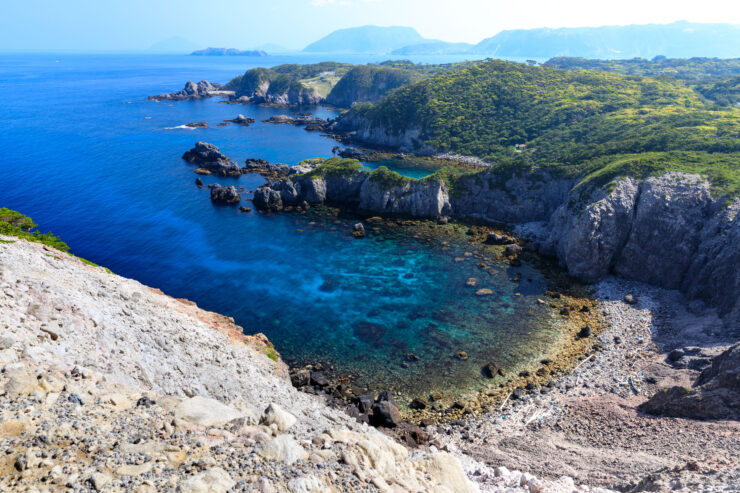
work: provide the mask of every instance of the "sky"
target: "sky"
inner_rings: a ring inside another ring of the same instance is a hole
[[[268,43],[276,43],[289,48],[300,49],[336,29],[370,24],[384,26],[395,25],[415,27],[422,36],[448,41],[476,43],[505,29],[547,27],[571,27],[674,22],[678,20],[740,24],[740,0],[390,0],[221,0],[211,3],[200,0],[4,0],[0,20],[0,51],[50,50],[93,51],[130,51],[143,50],[164,39],[180,36],[200,47],[227,47],[245,49]]]

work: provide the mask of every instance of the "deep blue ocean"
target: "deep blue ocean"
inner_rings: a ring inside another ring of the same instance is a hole
[[[545,290],[545,278],[531,266],[488,265],[484,272],[477,264],[480,245],[470,245],[452,235],[446,243],[415,236],[402,228],[374,231],[361,241],[348,235],[355,217],[321,218],[291,214],[264,215],[211,204],[207,188],[195,188],[193,168],[180,158],[199,139],[215,144],[230,158],[240,161],[252,157],[293,164],[305,158],[330,155],[337,142],[299,127],[262,123],[272,115],[289,113],[286,109],[221,104],[217,99],[168,103],[147,101],[147,96],[181,89],[186,80],[224,82],[254,66],[315,62],[318,58],[267,57],[263,58],[132,55],[23,55],[0,55],[0,205],[23,212],[68,243],[73,253],[177,297],[191,299],[201,307],[234,317],[247,333],[264,332],[288,361],[298,364],[320,361],[355,377],[358,384],[422,394],[440,386],[474,386],[481,383],[480,367],[489,361],[513,367],[535,357],[554,340],[558,329],[538,299]],[[238,184],[251,191],[264,182],[260,175],[245,175],[238,179],[203,177],[206,183]],[[250,127],[215,125],[240,113],[257,119]],[[472,276],[495,294],[479,298],[465,281]],[[171,128],[202,120],[211,128],[190,130]],[[339,57],[339,61],[368,62],[368,57]],[[334,110],[313,108],[317,116],[330,117]],[[470,359],[461,362],[454,354],[466,350]],[[421,359],[403,365],[408,352]]]

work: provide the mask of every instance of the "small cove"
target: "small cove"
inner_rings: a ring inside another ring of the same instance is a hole
[[[180,88],[187,79],[223,82],[248,68],[231,60],[207,61],[165,57],[156,64],[148,57],[81,57],[61,56],[0,57],[0,88],[14,88],[0,105],[9,122],[0,139],[4,184],[0,205],[20,210],[68,242],[74,253],[178,297],[192,299],[201,307],[234,317],[247,333],[263,332],[272,340],[285,359],[295,365],[322,362],[349,376],[360,387],[393,389],[407,395],[423,395],[440,388],[452,393],[486,384],[479,370],[489,361],[512,369],[537,359],[559,338],[561,328],[553,307],[539,301],[547,289],[547,278],[531,263],[516,267],[492,259],[495,253],[465,237],[466,226],[428,229],[423,223],[413,226],[368,225],[368,237],[357,241],[348,233],[358,218],[350,215],[260,214],[212,204],[206,189],[195,188],[193,168],[179,157],[199,139],[213,143],[233,159],[259,158],[293,164],[307,157],[328,157],[337,142],[299,127],[262,123],[268,117],[302,110],[221,104],[217,99],[168,103],[146,102],[146,96]],[[238,178],[204,177],[204,183],[236,184],[252,191],[264,181],[258,174]],[[433,171],[384,160],[367,166],[386,166],[418,179]],[[241,113],[257,121],[248,127],[216,125]],[[202,120],[210,126],[192,130],[172,127]],[[336,113],[327,108],[311,108],[315,116],[330,117]],[[490,296],[475,296],[476,289],[492,289]],[[455,356],[463,350],[468,358]]]

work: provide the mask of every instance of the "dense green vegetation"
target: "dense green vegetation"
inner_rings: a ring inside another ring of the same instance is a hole
[[[493,172],[508,173],[518,170],[546,167],[553,173],[574,178],[593,177],[584,183],[601,183],[597,178],[631,172],[639,176],[671,170],[698,172],[710,178],[717,192],[735,195],[740,191],[736,179],[740,174],[740,108],[718,108],[678,81],[624,75],[605,71],[565,71],[546,66],[523,65],[500,61],[489,61],[455,72],[441,74],[399,89],[377,104],[355,105],[346,121],[365,123],[398,136],[408,130],[420,129],[423,142],[434,150],[481,157],[494,163]],[[458,176],[446,169],[434,174],[453,184]]]
[[[64,252],[68,252],[69,247],[56,236],[51,233],[41,233],[35,230],[38,226],[31,218],[16,211],[5,208],[0,208],[0,235],[12,236],[24,239],[28,241],[40,243]]]
[[[355,173],[364,170],[368,170],[358,160],[346,158],[333,157],[328,159],[318,158],[313,158],[309,161],[315,162],[323,162],[317,168],[307,173],[298,176],[303,176],[312,178],[317,177],[326,177],[341,178],[350,176]]]
[[[548,60],[545,65],[568,70],[592,70],[609,71],[629,75],[670,79],[683,81],[711,101],[721,106],[734,105],[740,103],[740,58],[727,59],[707,58],[674,59],[662,57],[649,60],[639,58],[627,60],[594,60],[590,59],[561,57]]]
[[[675,58],[657,57],[651,60],[640,58],[621,60],[605,60],[570,57],[557,57],[547,61],[544,65],[567,70],[592,70],[607,71],[636,76],[663,77],[696,83],[711,80],[725,79],[733,76],[740,75],[740,58],[725,59],[700,57],[687,59],[681,58]]]
[[[740,105],[740,75],[717,82],[697,85],[695,89],[701,94],[709,100],[723,106]]]
[[[394,187],[400,187],[411,181],[411,178],[403,176],[396,172],[389,170],[386,166],[381,166],[371,171],[369,178],[372,182],[378,183],[383,188],[388,189]]]
[[[376,105],[357,105],[352,112],[397,135],[409,129],[421,128],[425,142],[439,151],[450,151],[491,159],[516,158],[515,145],[527,145],[525,155],[537,161],[574,161],[609,153],[624,152],[621,147],[628,146],[630,153],[685,148],[730,152],[739,149],[737,113],[728,111],[710,111],[695,92],[671,82],[646,78],[627,77],[609,72],[565,71],[545,67],[529,66],[500,61],[490,61],[483,64],[428,79],[398,90]],[[645,125],[649,125],[650,133],[645,132]]]

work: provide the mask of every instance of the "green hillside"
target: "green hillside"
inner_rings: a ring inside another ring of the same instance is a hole
[[[409,129],[421,128],[423,141],[438,151],[448,151],[490,159],[526,157],[529,161],[572,163],[606,154],[677,150],[703,150],[715,152],[735,152],[740,150],[740,121],[737,109],[711,110],[696,92],[671,81],[625,76],[608,72],[558,70],[549,67],[531,66],[493,60],[476,66],[424,80],[398,90],[376,105],[357,105],[349,114],[396,136]]]
[[[682,81],[696,90],[710,101],[724,106],[740,103],[740,58],[721,59],[717,58],[693,58],[687,59],[659,57],[649,60],[639,58],[627,60],[597,60],[591,59],[559,57],[547,61],[546,65],[556,68],[571,70],[594,70],[609,71],[627,75],[655,77]]]

